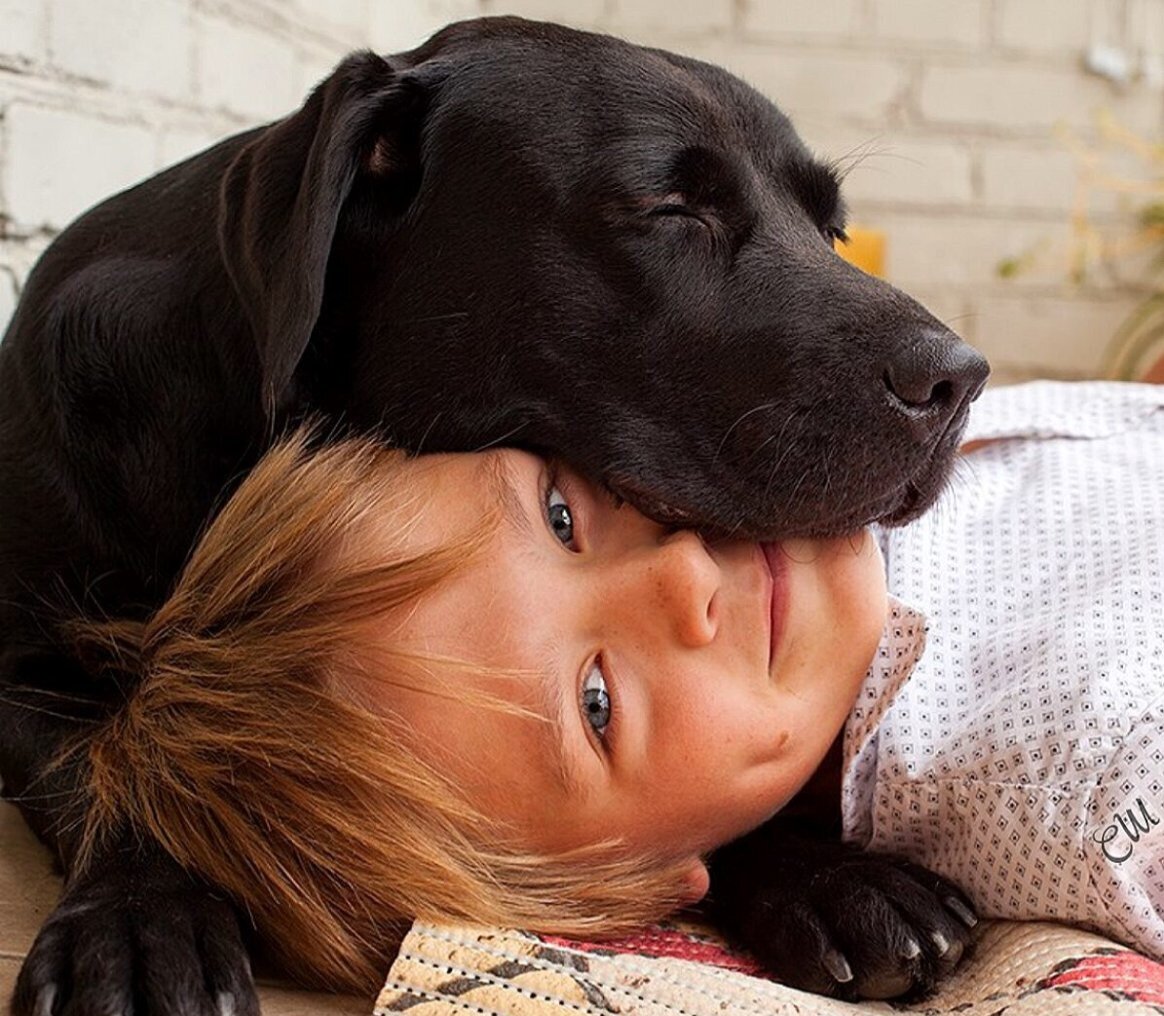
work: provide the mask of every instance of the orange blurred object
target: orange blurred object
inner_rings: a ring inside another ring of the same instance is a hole
[[[834,243],[835,250],[841,257],[872,275],[882,277],[884,273],[884,266],[886,239],[884,232],[855,226],[846,230],[850,241],[846,244],[841,242]]]
[[[1164,384],[1164,356],[1162,356],[1144,375],[1141,379],[1144,382],[1160,383]]]

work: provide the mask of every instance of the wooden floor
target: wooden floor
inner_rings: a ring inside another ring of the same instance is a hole
[[[0,801],[0,1012],[6,1012],[22,957],[26,954],[42,922],[52,910],[60,890],[60,881],[52,872],[48,854],[28,831],[15,807]],[[370,1016],[374,1000],[340,996],[318,995],[269,982],[259,985],[264,1016]]]

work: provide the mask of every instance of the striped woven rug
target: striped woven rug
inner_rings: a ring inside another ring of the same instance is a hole
[[[377,1002],[376,1016],[408,1012],[409,1016],[763,1016],[856,1016],[874,1013],[916,1012],[939,1016],[1161,1016],[1164,1012],[1164,966],[1097,936],[1051,923],[982,922],[972,955],[933,997],[908,1006],[882,1002],[846,1003],[800,992],[767,979],[747,957],[733,952],[708,927],[680,922],[658,925],[637,936],[614,942],[593,943],[493,928],[455,927],[416,923],[406,937]]]

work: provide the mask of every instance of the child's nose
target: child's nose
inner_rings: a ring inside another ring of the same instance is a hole
[[[718,606],[716,599],[721,580],[721,570],[699,535],[688,529],[662,537],[644,569],[648,581],[653,584],[662,622],[673,627],[674,634],[683,644],[693,648],[708,644],[714,639],[718,628]]]

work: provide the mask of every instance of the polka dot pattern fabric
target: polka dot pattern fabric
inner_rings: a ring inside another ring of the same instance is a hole
[[[987,391],[975,405],[965,440],[986,442],[964,456],[946,493],[930,513],[904,528],[879,532],[893,602],[889,623],[846,729],[842,802],[846,838],[874,849],[899,851],[962,884],[985,916],[1066,921],[1096,929],[1157,959],[1164,959],[1164,388],[1152,385],[1041,382]]]

